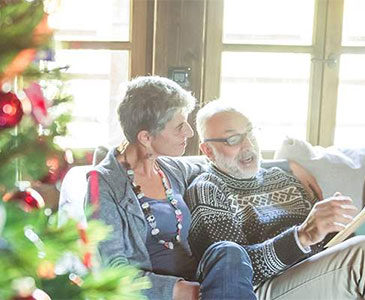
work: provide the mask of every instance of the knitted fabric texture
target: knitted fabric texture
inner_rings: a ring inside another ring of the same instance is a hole
[[[210,172],[204,173],[195,179],[187,192],[186,198],[188,205],[192,212],[192,223],[189,236],[193,252],[197,257],[201,257],[205,250],[214,242],[227,240],[235,242],[243,246],[250,256],[254,271],[253,283],[256,285],[278,274],[295,263],[321,250],[324,242],[311,247],[311,253],[305,254],[298,246],[294,235],[295,227],[304,221],[317,199],[307,193],[299,181],[293,176],[276,167],[268,170],[260,169],[255,178],[240,180],[227,175],[212,165]]]

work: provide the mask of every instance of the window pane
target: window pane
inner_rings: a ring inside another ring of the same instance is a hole
[[[74,104],[72,112],[74,119],[69,125],[69,135],[57,141],[62,147],[81,148],[91,148],[101,145],[115,145],[121,141],[122,136],[116,113],[116,109],[120,99],[118,98],[120,90],[121,83],[128,80],[128,71],[129,51],[95,50],[61,50],[56,52],[56,63],[59,65],[72,64],[68,72],[76,77],[68,82],[69,89],[68,92],[74,96]]]
[[[286,45],[312,45],[312,38],[314,11],[314,0],[224,0],[224,15],[223,38],[223,43],[261,44]]]
[[[261,146],[263,150],[276,150],[286,135],[303,139],[306,137],[306,127],[308,104],[308,92],[310,69],[310,54],[259,53],[245,53],[223,52],[222,61],[221,96],[223,99],[232,100],[242,106],[247,115],[255,124],[261,128]]]
[[[339,89],[336,120],[335,141],[334,140],[335,145],[345,147],[365,147],[365,81],[365,55],[346,54],[341,56],[339,82]]]
[[[365,0],[345,0],[344,5],[343,33],[342,36],[342,44],[346,46],[365,46]]]
[[[52,27],[56,29],[55,36],[55,40],[100,41],[129,41],[130,0],[105,0],[101,1],[95,0],[62,0],[58,9],[50,17],[49,22]]]

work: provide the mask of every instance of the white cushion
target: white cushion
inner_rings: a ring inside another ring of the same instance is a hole
[[[64,178],[61,186],[59,202],[58,215],[58,226],[64,225],[67,221],[70,218],[82,223],[84,225],[86,225],[86,218],[84,212],[84,202],[87,190],[87,181],[86,174],[94,167],[91,165],[87,165],[85,166],[76,166],[71,168],[66,174]]]
[[[318,146],[312,146],[309,142],[288,137],[283,142],[281,146],[275,153],[275,158],[280,159],[289,159],[297,161],[315,176],[323,192],[325,198],[331,196],[337,191],[349,196],[353,199],[354,203],[359,209],[363,207],[362,198],[362,189],[365,178],[365,148],[350,149],[331,147],[325,148]]]

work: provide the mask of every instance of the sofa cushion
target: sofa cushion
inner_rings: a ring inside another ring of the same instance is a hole
[[[275,153],[275,158],[295,160],[311,172],[316,178],[323,191],[324,197],[328,197],[333,195],[337,191],[349,196],[353,199],[354,203],[359,209],[363,207],[362,198],[362,189],[365,178],[365,148],[338,148],[333,146],[326,148],[319,146],[313,146],[309,143],[305,141],[288,137],[283,142],[281,146]]]

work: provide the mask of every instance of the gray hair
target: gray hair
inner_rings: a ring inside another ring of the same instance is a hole
[[[241,109],[237,107],[237,103],[236,105],[231,101],[226,101],[219,99],[212,101],[208,103],[199,110],[196,117],[196,129],[198,133],[201,142],[203,142],[205,137],[206,137],[206,124],[208,120],[214,116],[219,113],[226,112],[236,112],[241,114],[244,115]]]
[[[130,143],[135,143],[137,139],[137,134],[144,129],[153,135],[157,134],[164,129],[166,125],[178,111],[189,113],[194,109],[196,100],[189,92],[185,90],[172,80],[157,76],[145,76],[135,78],[127,83],[126,90],[117,111],[120,123],[126,138]]]

